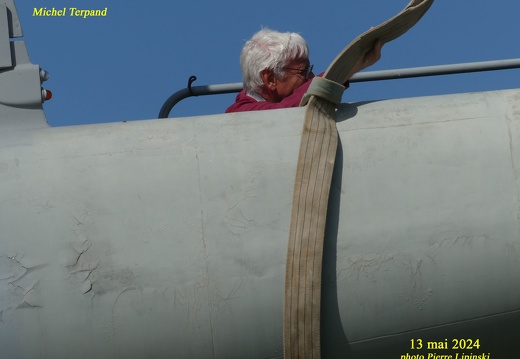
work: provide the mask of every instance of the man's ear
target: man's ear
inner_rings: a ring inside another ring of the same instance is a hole
[[[264,84],[267,89],[272,90],[276,89],[277,83],[277,79],[273,71],[269,69],[264,69],[261,73],[261,77]]]

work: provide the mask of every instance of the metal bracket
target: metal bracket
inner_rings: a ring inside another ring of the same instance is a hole
[[[10,42],[9,29],[8,12],[6,4],[0,4],[0,69],[9,68],[13,66],[12,62],[11,53]]]
[[[0,69],[9,68],[13,66],[13,61],[11,52],[10,39],[23,36],[18,13],[14,4],[14,0],[0,0]]]

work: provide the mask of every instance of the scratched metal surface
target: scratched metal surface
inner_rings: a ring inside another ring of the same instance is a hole
[[[230,353],[273,355],[280,346],[285,248],[300,127],[298,119],[288,120],[278,111],[267,121],[259,121],[258,116],[229,118],[225,116],[159,120],[37,130],[6,133],[1,142],[1,227],[0,282],[0,345],[3,353],[12,353],[14,357],[55,357],[138,358],[162,355],[180,357],[230,357]]]
[[[304,109],[53,128],[11,123],[0,135],[0,351],[11,358],[141,358],[145,357],[214,358],[281,358],[283,286],[293,183]],[[423,329],[504,314],[507,320],[520,310],[520,170],[519,165],[520,91],[508,91],[385,101],[341,106],[337,117],[342,146],[334,178],[328,224],[324,274],[323,344],[341,354],[371,340]]]
[[[369,341],[373,338],[387,339],[395,334],[412,333],[398,338],[401,344],[400,355],[406,349],[418,328],[437,328],[430,334],[442,341],[450,336],[449,324],[459,322],[462,326],[453,329],[459,336],[468,335],[484,338],[492,352],[516,353],[510,333],[520,334],[516,321],[520,312],[520,91],[505,91],[374,102],[344,106],[340,109],[338,126],[342,143],[342,178],[336,186],[339,202],[337,248],[329,249],[329,255],[337,264],[327,271],[333,288],[337,288],[338,311],[330,310],[329,321],[338,313],[342,319],[345,336],[351,343]],[[499,321],[501,330],[493,334]]]

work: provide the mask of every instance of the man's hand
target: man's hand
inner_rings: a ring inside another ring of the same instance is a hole
[[[374,45],[374,47],[363,56],[365,57],[361,57],[351,71],[347,76],[347,78],[345,82],[349,80],[354,74],[376,63],[381,57],[381,51],[383,44],[379,39]]]

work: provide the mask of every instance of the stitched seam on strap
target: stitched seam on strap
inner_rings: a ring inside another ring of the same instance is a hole
[[[341,103],[342,95],[346,87],[334,81],[321,77],[315,77],[312,81],[307,91],[302,100],[301,105],[303,106],[307,104],[310,96],[314,95],[318,97],[326,100],[335,104]]]

